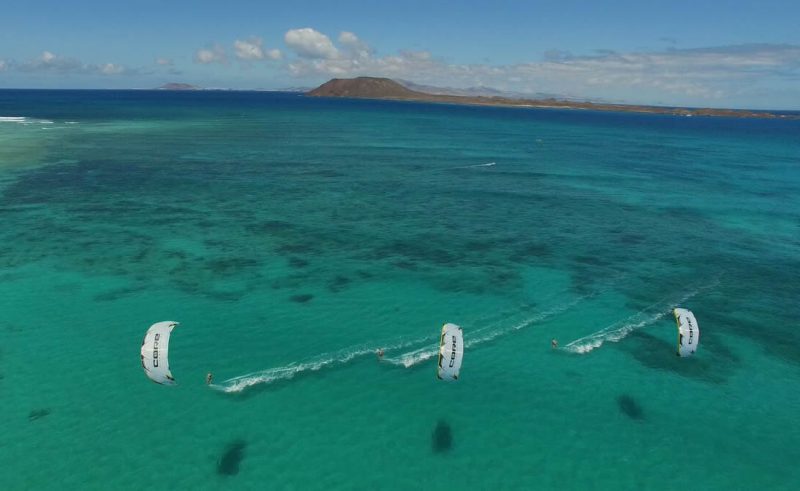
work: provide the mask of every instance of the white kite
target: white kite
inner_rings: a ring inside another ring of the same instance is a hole
[[[446,380],[457,380],[462,363],[464,347],[462,329],[458,326],[451,323],[446,323],[442,328],[440,343],[437,375],[439,379]]]
[[[673,311],[676,321],[678,332],[678,345],[677,354],[682,357],[686,357],[694,354],[699,344],[700,334],[700,330],[694,315],[690,310],[676,307]]]
[[[165,385],[175,385],[176,383],[169,369],[168,356],[168,345],[171,331],[179,324],[177,322],[169,321],[164,321],[153,324],[148,330],[141,345],[141,358],[142,366],[147,376],[152,380],[157,383]]]

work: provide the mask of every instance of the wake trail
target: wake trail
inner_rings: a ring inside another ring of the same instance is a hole
[[[687,301],[703,291],[719,284],[719,280],[715,279],[712,283],[687,293],[675,301],[667,300],[661,300],[622,320],[614,323],[593,333],[570,342],[561,349],[576,354],[586,354],[600,347],[607,342],[619,342],[633,332],[637,330],[648,326],[660,320],[666,315],[670,313],[673,307]]]
[[[477,346],[525,328],[533,324],[558,315],[570,309],[583,301],[603,294],[614,288],[616,284],[624,279],[628,275],[620,274],[616,278],[612,278],[610,282],[597,290],[578,297],[568,302],[561,304],[518,321],[514,321],[514,317],[524,315],[519,313],[506,315],[484,327],[466,332],[464,338],[464,349]],[[383,361],[408,368],[420,364],[438,355],[438,347],[427,345],[395,357],[387,357]],[[548,297],[548,300],[558,297],[559,293]],[[486,316],[487,320],[493,316]],[[474,323],[481,324],[481,320]]]
[[[286,365],[267,369],[231,378],[224,381],[219,384],[213,384],[209,386],[216,390],[227,393],[239,393],[250,387],[257,385],[269,384],[278,381],[291,379],[297,375],[306,372],[315,372],[323,369],[347,364],[355,359],[368,355],[374,355],[379,348],[386,350],[401,349],[418,344],[431,339],[430,335],[405,341],[401,340],[391,344],[372,345],[367,343],[344,348],[335,352],[327,353],[302,361],[290,363]]]
[[[487,162],[489,163],[477,164],[476,164],[464,166],[453,167],[453,169],[465,169],[474,168],[487,167],[491,167],[496,165],[496,162]]]
[[[352,346],[304,360],[243,375],[230,378],[218,384],[211,384],[210,388],[226,393],[239,393],[253,386],[269,384],[278,381],[291,379],[301,373],[312,372],[343,365],[361,357],[375,354],[378,349],[386,351],[399,350],[423,344],[423,346],[397,357],[383,356],[382,361],[406,367],[414,366],[437,355],[438,351],[436,344],[438,337],[429,334],[408,340],[400,339],[393,342],[377,344],[373,343],[366,343]],[[562,313],[586,299],[599,295],[612,288],[617,279],[605,288],[564,303],[509,325],[504,325],[515,317],[525,315],[519,313],[507,315],[500,314],[501,318],[485,327],[470,331],[469,337],[465,343],[465,348],[473,347],[527,327],[532,324]],[[494,313],[483,317],[484,321],[479,320],[475,323],[481,323],[498,316]]]
[[[650,325],[664,317],[669,311],[662,311],[641,320],[642,313],[638,313],[620,322],[615,323],[594,333],[579,339],[573,341],[564,346],[564,350],[572,353],[585,354],[601,346],[606,342],[618,342],[623,339],[632,332],[643,327]]]
[[[464,349],[472,348],[525,328],[531,325],[562,313],[568,310],[588,297],[587,295],[549,309],[508,325],[505,319],[481,328],[467,332],[465,336]],[[438,355],[438,346],[427,345],[396,357],[387,357],[384,361],[392,364],[409,368],[424,362]]]

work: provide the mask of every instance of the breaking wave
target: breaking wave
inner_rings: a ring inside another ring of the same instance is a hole
[[[0,123],[6,122],[9,123],[14,123],[26,125],[37,124],[53,124],[53,121],[42,119],[38,119],[21,116],[0,116]]]

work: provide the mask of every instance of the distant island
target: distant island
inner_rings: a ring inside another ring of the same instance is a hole
[[[767,111],[758,111],[733,109],[689,108],[585,102],[570,100],[561,100],[553,98],[539,99],[514,98],[503,96],[474,96],[434,94],[413,90],[392,79],[372,77],[358,77],[350,79],[333,79],[306,93],[307,96],[318,97],[336,97],[399,100],[474,105],[593,110],[660,114],[689,117],[698,116],[732,117],[737,118],[775,118],[798,119],[794,116],[772,113]]]
[[[185,83],[167,83],[157,88],[157,90],[169,90],[174,91],[195,90],[201,90],[200,87]]]

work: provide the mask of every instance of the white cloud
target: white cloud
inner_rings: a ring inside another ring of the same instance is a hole
[[[227,63],[227,58],[224,50],[220,45],[216,45],[210,48],[199,49],[195,54],[194,59],[196,63],[204,64],[221,63]]]
[[[265,49],[263,39],[256,37],[251,37],[245,40],[237,39],[233,44],[233,48],[236,58],[244,62],[267,60],[279,60],[283,58],[283,53],[278,49]]]
[[[287,31],[284,37],[285,42],[289,48],[301,57],[312,59],[334,59],[339,55],[338,50],[327,36],[311,28],[301,28]]]
[[[155,63],[160,67],[164,67],[163,69],[167,74],[174,75],[181,75],[184,73],[176,68],[175,67],[174,60],[170,58],[160,57],[155,59]]]
[[[624,53],[604,52],[594,56],[576,57],[572,56],[540,62],[504,67],[504,70],[526,75],[527,80],[536,80],[552,91],[560,84],[568,84],[575,92],[602,89],[632,89],[708,99],[720,98],[748,84],[755,84],[792,73],[800,75],[800,46],[776,45],[743,45],[698,49],[670,49],[665,51]]]
[[[60,74],[108,75],[133,74],[138,73],[136,71],[114,63],[107,63],[99,65],[84,63],[76,59],[59,56],[49,51],[44,51],[38,58],[28,61],[20,63],[16,63],[12,66],[18,70],[24,72],[48,72]]]
[[[6,61],[1,59],[0,60],[0,71],[3,71],[7,69],[8,65]]]
[[[339,36],[338,41],[343,48],[351,57],[363,59],[369,58],[372,54],[371,48],[364,42],[359,39],[354,33],[346,31],[342,31]]]
[[[262,39],[253,37],[246,41],[238,40],[234,41],[234,46],[236,57],[242,60],[261,60],[265,58],[265,53],[262,46]]]
[[[346,31],[341,31],[338,40],[340,44],[345,45],[354,45],[360,43],[359,39],[354,33]]]
[[[111,63],[107,63],[99,67],[102,74],[108,75],[114,75],[122,73],[124,71],[124,67],[116,64]]]
[[[368,76],[381,76],[433,85],[457,87],[489,86],[505,90],[527,93],[545,93],[642,102],[666,99],[672,101],[713,101],[773,82],[787,84],[800,77],[800,46],[756,44],[695,49],[667,49],[662,51],[619,53],[601,49],[589,56],[576,56],[564,51],[552,50],[546,53],[542,61],[510,65],[452,64],[436,58],[426,51],[405,52],[379,57],[353,33],[345,31],[337,37],[341,49],[337,49],[325,35],[310,28],[286,32],[287,45],[299,56],[288,61],[287,67],[294,76],[307,78]]]

